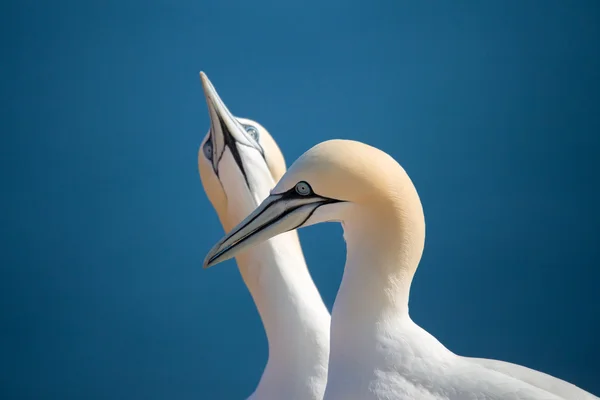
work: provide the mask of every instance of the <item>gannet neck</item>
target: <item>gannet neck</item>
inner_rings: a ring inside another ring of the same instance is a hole
[[[422,254],[424,245],[425,229],[423,213],[419,202],[411,202],[388,205],[376,202],[372,204],[354,205],[346,213],[342,222],[347,249],[346,263],[343,277],[332,313],[332,341],[334,331],[344,336],[364,335],[365,326],[381,328],[381,322],[408,317],[408,300],[412,280]],[[341,342],[348,344],[352,342],[344,338]]]
[[[343,222],[344,236],[347,246],[347,252],[346,271],[350,271],[344,278],[344,285],[350,285],[355,279],[357,285],[361,285],[362,291],[351,294],[353,299],[360,293],[364,293],[371,289],[369,307],[380,308],[382,312],[390,308],[397,312],[407,312],[410,286],[416,267],[408,256],[408,250],[403,248],[402,234],[400,228],[391,226],[383,226],[372,218],[364,217],[360,214]]]
[[[328,348],[330,316],[307,269],[296,232],[286,232],[238,255],[236,259],[241,275],[253,298],[262,321],[267,336],[269,348],[269,362],[280,360],[289,365],[295,358],[300,363],[308,362],[312,351],[307,351],[307,346],[322,348]],[[328,352],[314,354],[318,360]]]

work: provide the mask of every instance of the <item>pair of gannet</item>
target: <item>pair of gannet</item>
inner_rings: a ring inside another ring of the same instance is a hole
[[[265,327],[269,344],[269,360],[252,399],[387,399],[570,399],[598,399],[576,386],[538,371],[502,361],[463,357],[454,354],[411,320],[407,312],[410,285],[423,251],[425,230],[423,210],[415,187],[402,167],[387,154],[375,148],[355,141],[333,140],[318,144],[302,155],[286,173],[282,154],[272,138],[259,123],[231,116],[205,74],[200,73],[211,119],[211,128],[199,151],[199,168],[202,182],[227,234],[208,253],[204,266],[209,267],[235,256],[243,278],[254,299]],[[328,221],[342,222],[347,248],[347,257],[344,275],[333,309],[331,321],[306,267],[295,229]]]

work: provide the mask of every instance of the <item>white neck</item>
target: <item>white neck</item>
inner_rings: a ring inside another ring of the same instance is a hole
[[[236,258],[241,275],[253,298],[263,323],[268,340],[269,352],[268,362],[255,395],[262,390],[273,394],[284,395],[273,387],[286,388],[287,394],[314,391],[322,393],[326,380],[329,351],[329,338],[330,316],[308,271],[296,232],[292,231],[277,236],[255,247],[241,253]]]
[[[287,357],[291,354],[304,354],[311,351],[306,348],[298,348],[293,344],[306,345],[308,340],[314,340],[313,336],[329,335],[330,316],[308,271],[296,232],[286,232],[238,255],[236,259],[243,278],[255,302],[263,323],[269,343],[270,358]]]
[[[347,255],[344,274],[333,309],[332,318],[332,330],[341,335],[346,343],[348,339],[364,341],[363,336],[375,329],[383,321],[408,317],[408,302],[411,283],[420,256],[418,238],[412,238],[405,226],[393,223],[388,217],[380,218],[362,210],[355,211],[353,216],[343,221],[344,235],[347,245]],[[332,336],[332,340],[338,338]]]
[[[381,208],[375,211],[357,206],[343,222],[344,234],[347,245],[347,258],[343,277],[332,312],[331,331],[331,349],[327,392],[325,398],[339,398],[341,393],[349,398],[369,398],[369,389],[380,371],[395,370],[402,362],[402,355],[410,345],[409,332],[419,329],[410,319],[408,312],[408,302],[411,283],[423,250],[424,240],[424,224],[422,213],[391,209],[390,212],[382,212]]]

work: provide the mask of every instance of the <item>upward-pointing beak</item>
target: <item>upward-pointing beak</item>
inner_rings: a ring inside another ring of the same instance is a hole
[[[225,150],[229,148],[239,168],[245,176],[243,164],[237,146],[244,145],[255,147],[248,137],[244,128],[231,113],[227,108],[219,96],[214,87],[204,72],[200,72],[200,76],[208,108],[211,123],[210,132],[213,150],[212,163],[214,171],[218,174],[218,165]]]

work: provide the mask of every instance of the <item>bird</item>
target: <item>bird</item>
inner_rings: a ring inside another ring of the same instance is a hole
[[[249,398],[254,400],[271,399],[322,399],[326,383],[329,352],[329,337],[330,315],[308,271],[297,233],[290,231],[235,256],[242,277],[257,307],[268,341],[268,360],[257,387]],[[205,73],[199,72],[210,117],[210,130],[202,140],[198,153],[198,167],[201,181],[206,194],[214,208],[225,231],[228,232],[263,201],[286,170],[285,160],[278,146],[266,129],[256,121],[234,117],[223,102]]]
[[[425,236],[425,221],[423,208],[415,186],[406,172],[396,160],[382,150],[357,141],[337,139],[322,142],[311,148],[292,164],[265,200],[248,216],[213,246],[204,260],[204,268],[211,267],[234,256],[240,252],[279,234],[323,222],[341,222],[347,251],[343,276],[331,314],[330,353],[325,400],[343,400],[440,399],[517,400],[598,399],[593,395],[563,381],[527,368],[492,360],[476,359],[456,355],[429,333],[412,321],[407,310],[411,283],[424,250]],[[549,390],[555,386],[561,388],[555,393]],[[535,386],[540,381],[544,387]]]

